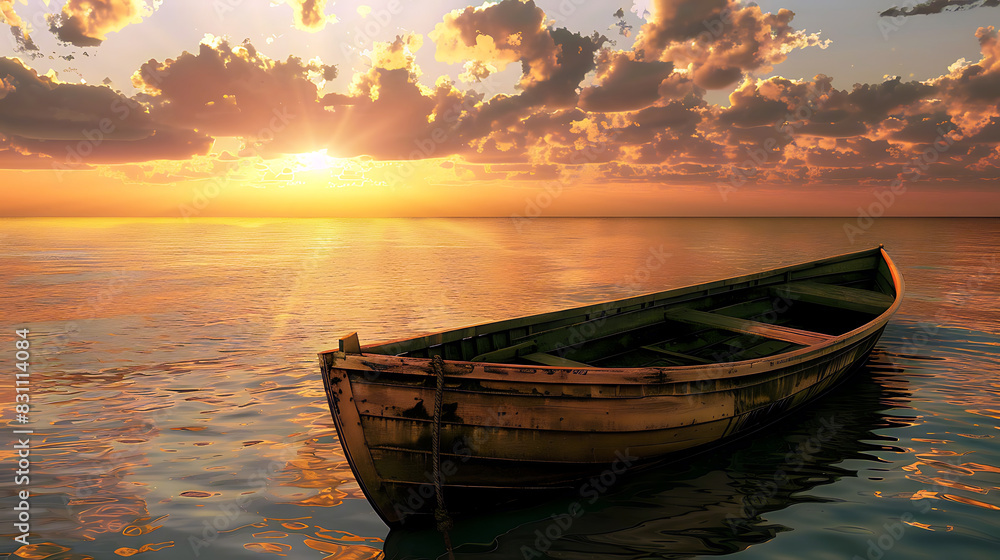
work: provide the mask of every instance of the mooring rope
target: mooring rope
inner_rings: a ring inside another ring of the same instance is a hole
[[[440,435],[443,399],[444,377],[443,359],[438,354],[432,358],[431,364],[436,377],[436,385],[434,409],[434,423],[432,433],[432,450],[433,476],[437,505],[434,513],[437,524],[437,529],[442,533],[448,553],[449,559],[454,559],[449,532],[453,524],[444,502],[440,468]]]

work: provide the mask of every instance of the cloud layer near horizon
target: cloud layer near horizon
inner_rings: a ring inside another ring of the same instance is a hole
[[[614,49],[604,36],[551,26],[549,17],[531,1],[506,0],[445,13],[428,38],[411,34],[372,47],[370,69],[352,74],[347,88],[326,94],[317,84],[334,79],[338,69],[318,61],[272,60],[249,44],[208,37],[195,52],[145,63],[132,78],[139,93],[130,99],[106,87],[60,83],[36,72],[15,59],[0,59],[0,168],[32,168],[52,159],[76,165],[186,158],[208,152],[215,137],[236,136],[245,139],[245,153],[269,156],[326,149],[331,156],[394,160],[448,157],[462,160],[450,168],[462,179],[552,179],[586,170],[592,181],[666,184],[875,185],[898,179],[995,186],[1000,174],[1000,42],[994,27],[981,27],[974,33],[982,54],[978,62],[959,61],[931,80],[905,82],[898,78],[839,90],[831,77],[820,74],[809,80],[752,77],[780,64],[794,49],[826,47],[820,36],[794,29],[792,11],[767,12],[729,0],[658,0],[628,48]],[[462,67],[462,82],[438,79],[429,86],[416,62],[418,52]],[[514,94],[483,95],[475,84],[513,64],[521,69]],[[301,2],[301,26],[319,26],[324,2]],[[71,156],[106,120],[113,125],[79,162]],[[727,108],[705,100],[709,90],[731,91]],[[109,32],[106,28],[80,34],[87,36]]]

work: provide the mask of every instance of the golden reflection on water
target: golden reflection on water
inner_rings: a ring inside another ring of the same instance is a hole
[[[317,551],[335,558],[375,558],[387,532],[368,507],[335,436],[314,354],[334,345],[337,335],[356,329],[369,342],[669,288],[857,249],[843,238],[842,221],[679,220],[536,220],[519,232],[507,220],[203,221],[3,221],[0,327],[29,326],[37,362],[33,375],[32,497],[46,509],[31,520],[37,543],[17,550],[18,558],[191,557],[193,538],[207,542],[201,553],[218,557],[265,554],[310,557]],[[1000,394],[997,323],[1000,312],[1000,285],[988,259],[1000,227],[979,221],[971,228],[884,219],[867,234],[872,243],[883,242],[904,272],[908,299],[879,346],[887,350],[875,368],[883,393],[878,448],[845,449],[842,461],[864,451],[889,465],[879,486],[851,488],[844,502],[863,496],[931,503],[992,516],[1000,506],[1000,461],[995,453]],[[741,472],[721,470],[707,473],[685,494],[691,504],[707,488],[717,511],[739,511]],[[691,522],[689,534],[676,537],[694,552],[718,544],[698,533],[705,513],[683,503],[660,505],[660,511],[676,511],[677,517],[636,519],[637,527],[660,524],[662,531]],[[946,512],[912,521],[921,530],[961,533],[972,521],[949,521]],[[14,452],[0,447],[0,462],[10,465]],[[13,389],[1,387],[0,400],[12,403]],[[833,488],[858,475],[839,473]],[[863,524],[878,527],[880,519],[866,517]],[[604,536],[609,543],[633,533]]]

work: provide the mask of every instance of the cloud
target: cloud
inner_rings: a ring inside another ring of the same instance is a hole
[[[930,81],[932,85],[956,101],[979,106],[995,105],[1000,98],[1000,42],[997,31],[993,26],[977,28],[976,37],[979,41],[982,58],[977,63],[967,63],[963,60],[952,66],[949,73]]]
[[[16,13],[14,6],[14,0],[0,0],[0,23],[9,25],[13,27],[23,27],[24,23]]]
[[[901,17],[919,15],[926,15],[937,14],[945,12],[962,11],[982,7],[995,7],[1000,6],[1000,0],[928,0],[918,4],[900,7],[895,6],[878,14],[883,17]]]
[[[49,17],[50,31],[56,35],[59,40],[80,47],[91,47],[98,46],[107,39],[106,34],[119,31],[130,24],[139,23],[143,17],[151,15],[159,5],[158,1],[154,0],[152,4],[147,4],[142,0],[67,0],[60,14]]]
[[[43,154],[37,154],[26,152],[11,143],[11,139],[0,133],[0,169],[51,169],[56,167],[62,163],[58,160]],[[66,164],[65,169],[88,169],[91,167],[77,162],[76,164]]]
[[[0,133],[7,137],[10,145],[24,155],[41,154],[69,164],[132,161],[166,158],[184,158],[207,151],[211,144],[211,139],[192,130],[154,121],[140,104],[104,86],[63,83],[26,67],[18,59],[0,58],[0,92]]]
[[[248,42],[233,46],[225,39],[208,36],[199,47],[197,54],[186,52],[175,58],[162,62],[151,60],[142,65],[132,78],[133,85],[141,91],[136,98],[149,106],[150,115],[156,120],[196,129],[213,136],[235,136],[272,142],[278,140],[291,144],[295,139],[308,148],[313,129],[322,127],[329,120],[319,100],[316,80],[332,80],[337,74],[336,68],[318,60],[305,61],[291,56],[285,61],[275,61],[260,53]]]
[[[606,112],[625,111],[637,109],[653,104],[660,96],[659,86],[673,74],[673,66],[672,62],[635,60],[634,53],[628,52],[604,50],[598,56],[596,85],[583,88],[580,97],[580,106],[586,110]]]
[[[470,137],[462,130],[470,112],[482,96],[460,92],[449,80],[439,79],[432,89],[419,83],[421,72],[415,63],[415,54],[423,44],[423,38],[415,33],[399,37],[391,43],[376,43],[372,50],[372,67],[363,73],[355,74],[348,95],[336,94],[323,96],[322,104],[332,109],[326,122],[328,126],[323,146],[328,152],[342,157],[364,155],[385,159],[419,159],[452,155],[466,148]]]
[[[818,35],[795,30],[789,25],[795,14],[784,8],[775,13],[763,13],[757,4],[742,4],[736,0],[658,0],[652,4],[652,17],[642,27],[632,50],[643,53],[645,60],[673,61],[675,67],[687,71],[698,86],[708,89],[720,89],[738,82],[745,72],[769,72],[775,64],[783,62],[792,50],[814,46],[825,48],[830,42],[821,40]]]
[[[0,0],[0,23],[6,24],[10,26],[10,30],[17,43],[19,50],[26,51],[38,51],[37,47],[25,29],[24,21],[19,17],[14,8],[14,0]]]
[[[557,63],[557,52],[555,42],[546,24],[545,13],[530,0],[523,2],[516,0],[503,0],[498,3],[456,10],[445,15],[443,21],[437,24],[429,36],[436,44],[435,58],[439,61],[449,63],[466,63],[463,79],[467,81],[480,80],[495,72],[504,70],[508,64],[521,61],[525,71],[521,83],[522,87],[541,81],[551,74]]]
[[[327,15],[324,13],[325,9],[326,0],[285,0],[287,4],[291,6],[293,10],[295,27],[301,30],[312,32],[316,32],[322,30],[327,23],[333,23],[337,21],[336,17],[332,15]]]
[[[98,142],[90,140],[87,136],[77,139],[38,140],[29,138],[12,138],[12,142],[22,149],[35,154],[42,154],[58,160],[61,165],[69,166],[81,163],[92,164],[102,163],[106,164],[125,163],[164,159],[187,159],[192,156],[205,154],[212,147],[212,139],[193,130],[173,128],[161,124],[147,136],[137,139],[104,139]]]

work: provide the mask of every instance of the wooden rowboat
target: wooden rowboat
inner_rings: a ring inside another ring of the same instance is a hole
[[[492,507],[527,492],[558,489],[592,493],[625,470],[743,435],[806,403],[841,380],[865,361],[903,297],[903,279],[882,246],[867,250],[703,284],[570,309],[462,328],[394,342],[361,346],[355,333],[341,339],[339,349],[319,353],[323,379],[339,439],[358,482],[378,514],[390,526],[430,517],[442,500],[450,511]]]

